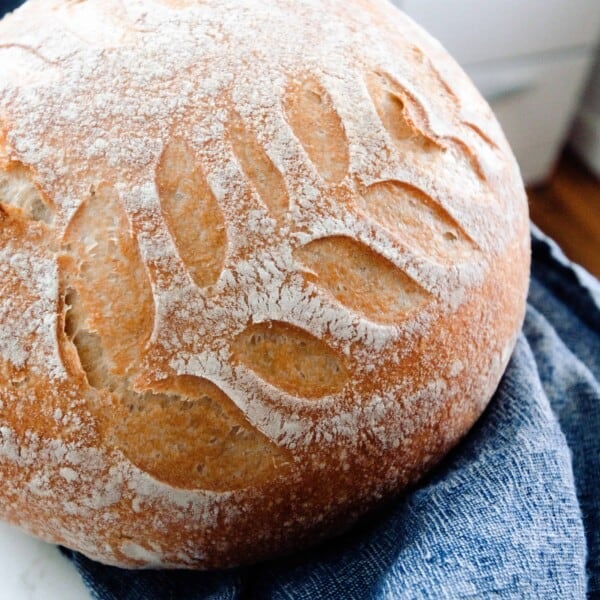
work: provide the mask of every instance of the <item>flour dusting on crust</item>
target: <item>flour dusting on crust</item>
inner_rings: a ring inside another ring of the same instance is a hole
[[[0,197],[0,459],[6,483],[4,517],[45,538],[62,543],[113,565],[222,567],[272,554],[339,529],[364,510],[412,480],[453,445],[479,415],[499,381],[522,318],[528,260],[526,201],[518,169],[497,122],[470,82],[438,44],[386,2],[326,0],[85,0],[31,0],[0,23],[0,167],[3,182],[25,172],[44,222],[14,199]],[[172,435],[165,414],[198,436]],[[95,220],[89,208],[105,201],[116,206]],[[124,421],[140,437],[124,443],[120,428]],[[139,304],[122,306],[127,294],[138,294]]]

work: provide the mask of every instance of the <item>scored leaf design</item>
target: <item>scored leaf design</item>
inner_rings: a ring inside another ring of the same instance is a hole
[[[335,110],[331,99],[328,93],[315,77],[307,77],[290,85],[285,98],[284,107],[288,122],[294,133],[304,148],[310,159],[324,180],[330,183],[340,183],[347,175],[349,162],[348,145],[344,128],[341,119]]]
[[[227,491],[268,480],[289,461],[289,456],[252,425],[232,400],[218,387],[202,377],[187,375],[152,383],[147,392],[132,388],[132,367],[138,363],[152,330],[153,299],[148,279],[125,214],[113,189],[104,186],[83,204],[70,225],[66,238],[80,266],[81,276],[70,282],[65,332],[74,343],[91,385],[110,394],[112,409],[99,415],[105,438],[123,451],[135,465],[159,480],[175,486]],[[362,242],[341,234],[315,240],[293,251],[306,280],[346,308],[374,322],[395,325],[432,298],[430,294],[398,266]],[[180,256],[196,284],[203,289],[214,284],[221,273],[227,246],[224,217],[192,149],[185,141],[175,138],[165,147],[155,174],[162,211]],[[343,356],[321,339],[296,326],[280,321],[270,321],[249,326],[231,342],[233,362],[252,370],[267,383],[298,398],[316,399],[342,392],[352,379]],[[388,181],[369,186],[355,201],[358,207],[412,250],[444,263],[459,260],[475,251],[474,244],[448,212],[422,191],[404,182]],[[347,177],[349,158],[345,130],[328,93],[316,79],[308,77],[288,88],[284,106],[288,123],[324,181],[335,185]],[[239,114],[232,115],[227,131],[232,150],[244,174],[276,220],[281,221],[289,209],[289,197],[283,177]],[[380,117],[395,141],[425,143],[431,141],[415,127],[402,96],[379,78],[370,88]],[[245,469],[239,469],[239,457],[244,456]],[[142,309],[129,312],[132,305]]]
[[[461,227],[451,215],[429,196],[415,186],[398,181],[390,180],[369,186],[363,196],[357,199],[358,207],[365,212],[412,249],[441,263],[452,263],[466,259],[472,255],[476,247]]]
[[[281,220],[288,208],[289,201],[287,191],[283,177],[254,136],[243,123],[238,114],[230,120],[229,133],[234,152],[246,176],[254,186],[259,195],[271,213],[277,220]]]
[[[234,358],[254,371],[269,383],[293,395],[309,398],[317,398],[341,391],[348,380],[349,376],[341,358],[327,344],[301,329],[286,323],[275,321],[270,321],[250,326],[237,337],[233,344]]]
[[[345,306],[365,316],[370,320],[391,323],[396,322],[409,311],[421,305],[428,296],[427,292],[405,273],[389,261],[363,244],[345,236],[332,236],[313,241],[297,250],[294,255],[309,271],[305,276],[319,287],[326,290]]]
[[[183,140],[173,139],[164,150],[157,171],[157,182],[163,214],[176,245],[180,256],[195,283],[202,288],[208,287],[216,282],[222,270],[227,246],[226,230],[223,215],[191,148]]]

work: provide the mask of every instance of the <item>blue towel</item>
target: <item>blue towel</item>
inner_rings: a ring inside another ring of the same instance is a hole
[[[129,571],[100,565],[65,549],[95,598],[104,600],[207,599],[214,600],[260,598],[279,600],[351,599],[500,598],[571,599],[600,596],[600,283],[566,258],[554,243],[534,228],[532,276],[525,322],[508,368],[486,412],[464,440],[416,489],[341,537],[294,556],[242,569],[208,573],[177,571]]]
[[[25,0],[0,0],[0,17],[7,13],[12,11],[19,7]]]

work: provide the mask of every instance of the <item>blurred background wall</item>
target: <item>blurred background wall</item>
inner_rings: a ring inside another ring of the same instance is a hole
[[[571,136],[572,145],[577,154],[594,173],[600,179],[600,50],[596,56],[596,63],[588,84],[583,100],[580,105]]]

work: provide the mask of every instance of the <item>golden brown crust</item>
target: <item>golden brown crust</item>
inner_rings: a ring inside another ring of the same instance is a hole
[[[488,403],[507,362],[523,317],[529,262],[527,204],[516,164],[495,118],[464,75],[437,44],[393,7],[375,0],[208,0],[204,1],[32,0],[0,24],[0,460],[2,517],[43,538],[65,544],[103,562],[120,565],[207,568],[247,563],[313,542],[348,526],[356,517],[417,479],[463,436]]]

